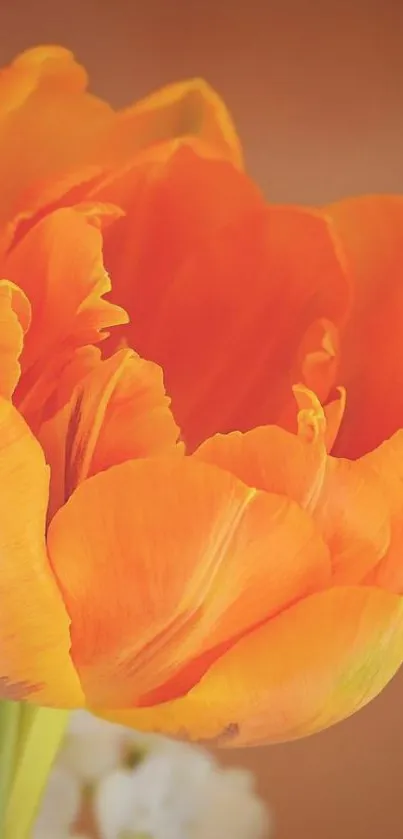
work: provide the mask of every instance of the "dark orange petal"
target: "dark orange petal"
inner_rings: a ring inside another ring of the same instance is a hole
[[[5,280],[0,280],[0,398],[11,399],[20,377],[20,366],[19,359],[24,345],[24,335],[29,327],[31,313],[29,302],[22,290],[17,286]]]
[[[351,457],[357,457],[375,448],[403,425],[403,198],[396,196],[369,196],[341,201],[325,209],[331,219],[345,255],[353,287],[353,306],[341,341],[342,355],[338,379],[345,386],[348,396],[345,416],[334,450],[335,454]]]
[[[325,439],[327,451],[332,451],[334,446],[335,440],[337,439],[344,416],[346,404],[346,392],[344,388],[338,387],[334,396],[324,407],[324,411],[326,420],[326,432]]]
[[[83,482],[51,522],[48,541],[52,564],[72,620],[72,656],[89,703],[99,707],[124,707],[140,701],[151,701],[151,694],[175,677],[187,682],[200,678],[200,656],[208,653],[217,658],[223,644],[227,646],[252,626],[285,608],[295,599],[322,586],[329,579],[329,556],[308,515],[287,499],[249,489],[229,473],[189,458],[173,458],[129,461]],[[202,661],[204,671],[211,659]]]
[[[291,385],[301,379],[301,370],[308,349],[303,340],[307,332],[320,317],[337,324],[343,319],[348,297],[347,282],[326,223],[321,215],[304,209],[276,207],[255,211],[238,211],[236,222],[209,232],[209,237],[199,223],[200,187],[193,200],[189,186],[182,204],[161,202],[164,212],[159,213],[145,201],[137,203],[138,223],[133,226],[139,237],[120,238],[118,231],[127,221],[118,222],[107,234],[105,259],[114,277],[114,290],[131,315],[130,342],[144,357],[151,358],[163,367],[167,389],[172,397],[173,409],[190,450],[214,433],[242,430],[282,420],[292,402]],[[165,190],[170,202],[177,193],[179,179],[172,176]],[[334,367],[330,366],[321,399],[326,398],[333,384]],[[216,193],[229,194],[217,170]],[[216,201],[208,191],[204,207],[213,209]],[[182,210],[188,214],[188,223],[182,227]],[[186,251],[190,240],[193,249]]]
[[[136,348],[137,332],[146,333],[151,320],[163,305],[164,297],[183,266],[206,239],[231,221],[264,206],[263,199],[254,184],[226,161],[208,159],[198,143],[187,141],[167,143],[133,160],[128,167],[115,172],[91,192],[92,199],[111,202],[123,208],[126,215],[107,231],[105,238],[105,263],[113,278],[114,299],[127,309],[135,322],[137,331],[129,333],[129,343]]]
[[[91,475],[128,460],[183,451],[178,443],[179,431],[169,408],[170,401],[165,393],[162,372],[155,364],[143,360],[131,350],[123,349],[104,361],[94,354],[88,359],[87,354],[82,360],[80,382],[75,388],[70,401],[39,429],[38,435],[52,469],[51,484],[51,515],[66,501],[78,484]]]
[[[64,48],[49,46],[30,50],[18,57],[12,65],[0,71],[0,179],[2,186],[0,217],[0,226],[11,220],[16,213],[27,208],[23,196],[34,183],[42,179],[54,177],[85,162],[99,160],[101,153],[101,145],[109,132],[114,116],[112,109],[105,103],[85,91],[87,80],[85,71],[75,62],[71,53]]]
[[[58,382],[59,376],[77,348],[100,341],[109,327],[125,321],[126,315],[119,307],[104,299],[104,295],[110,291],[111,283],[102,263],[102,236],[99,230],[99,208],[95,207],[92,216],[88,208],[80,212],[69,209],[62,209],[46,217],[10,252],[3,266],[6,277],[18,284],[30,300],[32,307],[32,323],[25,341],[22,363],[22,379],[16,393],[17,403],[31,422],[39,410],[43,410]]]
[[[43,705],[73,707],[84,703],[76,672],[69,656],[70,642],[68,617],[48,562],[45,540],[45,526],[48,497],[49,471],[40,446],[15,408],[8,401],[0,400],[0,483],[2,490],[0,511],[1,553],[0,595],[1,608],[0,613],[0,696],[15,699],[29,699]]]
[[[395,674],[403,659],[403,602],[401,598],[377,589],[352,587],[331,589],[304,599],[242,640],[214,664],[187,696],[151,709],[119,711],[108,715],[108,719],[143,730],[156,731],[225,746],[255,745],[298,738],[323,729],[351,715],[377,695]]]
[[[43,184],[26,197],[28,210],[15,219],[8,232],[12,243],[18,242],[26,232],[46,214],[64,206],[76,207],[86,201],[106,203],[123,208],[124,216],[106,235],[106,262],[112,273],[115,299],[123,305],[127,304],[137,318],[143,314],[176,272],[205,238],[224,225],[244,214],[264,207],[264,201],[257,187],[243,174],[237,171],[228,161],[212,158],[210,148],[195,138],[187,137],[180,140],[171,140],[130,156],[127,164],[112,168],[91,166]],[[141,286],[141,294],[137,297],[137,290],[143,279],[142,271],[147,270],[147,284]],[[150,248],[154,259],[147,257]]]

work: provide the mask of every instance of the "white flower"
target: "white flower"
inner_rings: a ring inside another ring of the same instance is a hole
[[[255,793],[251,774],[240,770],[222,770],[206,751],[198,747],[172,742],[164,738],[155,738],[154,747],[141,764],[132,770],[118,769],[102,779],[98,786],[94,804],[101,839],[119,839],[123,834],[145,835],[155,839],[223,839],[227,836],[233,839],[264,839],[269,829],[269,818],[265,806]]]
[[[200,809],[198,818],[191,835],[192,839],[222,839],[227,836],[233,839],[262,839],[271,833],[272,823],[269,813],[263,802],[254,791],[254,779],[250,772],[238,769],[224,771],[217,768],[215,774],[211,773],[204,788],[204,800],[207,804]]]
[[[58,765],[66,768],[73,773],[80,779],[82,784],[93,784],[105,774],[111,771],[121,763],[126,743],[128,743],[128,733],[125,728],[105,722],[84,711],[79,711],[72,714],[67,734],[58,758]]]
[[[62,767],[56,765],[50,775],[35,826],[33,830],[32,839],[67,839],[70,835],[70,831],[78,815],[81,799],[81,792],[80,783],[73,773]]]

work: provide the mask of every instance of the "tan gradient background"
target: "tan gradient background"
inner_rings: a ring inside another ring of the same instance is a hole
[[[349,193],[403,191],[403,4],[397,0],[340,0],[336,3],[325,0],[206,0],[198,3],[187,0],[108,0],[0,0],[0,59],[3,64],[18,51],[41,42],[59,42],[73,49],[90,70],[93,90],[121,105],[167,82],[190,75],[204,75],[225,97],[236,119],[246,149],[249,168],[273,200],[321,203]],[[276,813],[279,839],[402,839],[403,827],[403,676],[399,676],[378,700],[360,714],[332,730],[302,742],[222,756],[223,761],[243,763],[256,771],[261,792],[271,801]]]

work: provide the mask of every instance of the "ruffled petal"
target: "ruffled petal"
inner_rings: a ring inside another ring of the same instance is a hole
[[[106,238],[105,260],[114,277],[114,292],[130,314],[129,342],[146,358],[151,358],[162,366],[175,413],[190,449],[218,431],[246,430],[256,426],[286,419],[292,404],[291,385],[301,379],[306,355],[313,356],[316,340],[320,351],[333,357],[335,343],[325,342],[323,328],[312,332],[312,325],[321,319],[336,326],[342,322],[349,299],[349,286],[328,225],[319,213],[291,207],[257,207],[255,196],[247,202],[239,174],[228,170],[225,180],[215,162],[187,159],[198,183],[204,168],[206,188],[214,175],[220,222],[215,228],[204,222],[206,211],[216,217],[215,200],[200,184],[194,198],[190,179],[181,181],[176,165],[166,169],[157,189],[137,200],[135,212],[110,229]],[[332,389],[335,370],[333,362],[326,367],[319,398],[326,399]],[[231,210],[236,192],[242,196],[235,216]],[[138,234],[124,235],[125,224]]]
[[[203,79],[193,79],[167,86],[125,109],[115,112],[107,105],[86,92],[87,77],[83,68],[77,64],[69,51],[58,47],[43,47],[25,53],[0,75],[0,110],[1,106],[1,82],[3,78],[3,105],[8,109],[19,104],[17,119],[22,126],[32,121],[33,106],[37,108],[41,118],[30,133],[30,142],[34,145],[43,143],[38,152],[24,156],[25,166],[20,184],[16,173],[10,186],[16,194],[4,208],[4,218],[0,220],[10,222],[0,238],[0,247],[6,248],[14,238],[30,228],[47,209],[73,205],[88,198],[99,180],[103,181],[107,172],[124,166],[147,149],[158,155],[162,145],[183,139],[196,144],[200,154],[211,159],[223,160],[242,169],[242,150],[231,116],[218,94]],[[63,119],[59,118],[60,105],[64,108]],[[67,127],[65,123],[67,115],[71,119]],[[43,137],[43,123],[47,129]],[[10,134],[15,123],[10,123]]]
[[[92,200],[111,202],[123,208],[125,215],[105,235],[105,263],[113,278],[114,299],[127,309],[133,322],[133,329],[125,330],[130,345],[137,347],[137,341],[143,339],[164,303],[165,296],[181,270],[205,241],[228,223],[264,207],[264,201],[257,188],[249,179],[226,161],[209,159],[200,143],[188,139],[164,144],[134,159],[127,167],[112,172],[110,176],[92,187],[90,194]]]
[[[142,359],[129,349],[123,349],[103,362],[96,353],[86,354],[76,359],[76,374],[80,381],[75,387],[70,401],[48,421],[40,427],[38,435],[51,468],[50,518],[67,499],[78,485],[88,477],[125,461],[164,454],[181,454],[184,448],[178,443],[179,431],[170,410],[170,401],[165,393],[162,372],[155,364]]]
[[[132,153],[148,146],[174,138],[193,137],[202,142],[211,155],[227,160],[237,167],[242,167],[242,149],[233,121],[223,101],[213,88],[202,79],[197,78],[169,85],[148,96],[139,102],[118,113],[114,128],[114,139],[121,153],[126,149]]]
[[[0,214],[0,227],[7,223],[19,212],[28,208],[24,197],[36,182],[53,177],[92,159],[99,159],[101,141],[110,130],[114,115],[110,106],[85,91],[87,79],[84,69],[74,61],[73,55],[63,47],[45,46],[29,50],[16,58],[10,66],[0,71],[0,179],[2,186]]]
[[[16,403],[32,423],[39,412],[43,412],[59,382],[59,378],[77,348],[100,341],[110,327],[125,321],[127,317],[121,308],[103,298],[111,290],[111,284],[102,262],[102,238],[99,226],[102,209],[85,207],[80,211],[62,209],[44,218],[9,254],[3,265],[4,274],[22,289],[30,301],[32,308],[32,322],[25,340],[22,363],[22,378],[16,393]]]
[[[21,371],[19,359],[23,349],[25,333],[29,327],[31,315],[30,304],[22,290],[17,286],[5,280],[0,280],[0,398],[11,399],[19,380]]]

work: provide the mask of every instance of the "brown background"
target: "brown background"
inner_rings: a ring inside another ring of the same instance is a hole
[[[191,75],[204,75],[225,97],[236,119],[247,154],[249,168],[275,201],[322,202],[350,193],[403,191],[403,5],[399,0],[330,2],[326,0],[207,0],[198,3],[187,0],[65,0],[0,0],[1,62],[7,62],[15,52],[40,42],[59,42],[73,49],[90,70],[93,90],[121,105],[167,82]],[[243,762],[257,771],[260,789],[273,804],[277,817],[279,839],[401,839],[403,835],[403,676],[399,677],[372,706],[335,729],[299,743],[224,756],[225,761]]]

